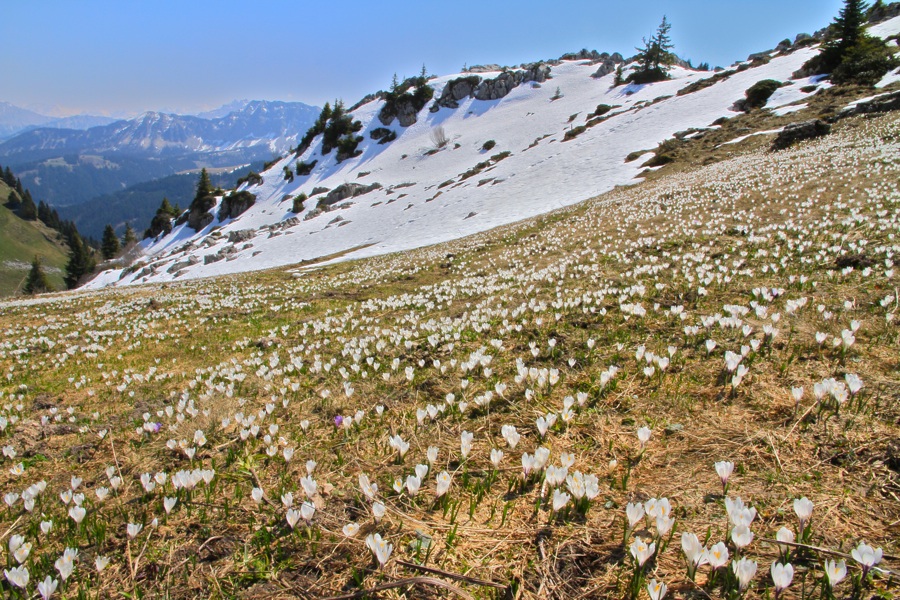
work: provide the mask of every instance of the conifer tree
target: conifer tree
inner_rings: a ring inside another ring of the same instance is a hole
[[[43,269],[40,257],[36,255],[32,263],[31,268],[25,282],[24,288],[24,292],[29,295],[53,291],[46,274]]]
[[[80,236],[77,231],[73,231],[70,240],[70,246],[69,259],[66,266],[66,270],[65,283],[69,289],[74,289],[78,284],[82,277],[92,272],[94,265],[89,249]]]
[[[205,167],[201,171],[195,196],[190,207],[191,211],[206,212],[211,208],[214,202],[211,197],[215,193],[209,177]],[[167,200],[164,201],[168,204]]]
[[[675,56],[671,51],[674,47],[670,38],[671,25],[668,21],[665,15],[656,32],[649,40],[644,39],[644,48],[638,48],[637,60],[640,67],[628,77],[627,81],[635,83],[649,83],[668,79],[668,71],[675,60]]]
[[[113,259],[120,252],[120,243],[111,224],[107,224],[104,230],[102,240],[101,251],[104,259],[109,260]]]
[[[869,9],[863,0],[844,0],[844,6],[829,28],[828,38],[819,54],[811,59],[803,66],[803,70],[810,74],[831,74],[832,81],[836,84],[852,83],[866,85],[875,85],[888,71],[897,66],[897,61],[891,50],[882,39],[868,35],[865,29]]]
[[[126,227],[122,242],[124,247],[127,248],[133,244],[137,242],[136,233],[129,222]]]
[[[862,0],[845,0],[845,7],[839,12],[839,16],[835,19],[834,26],[838,33],[838,49],[842,55],[850,48],[857,44],[865,35],[864,26],[866,22],[866,13],[868,9],[866,3]]]
[[[32,221],[37,219],[38,213],[37,207],[35,204],[29,191],[25,190],[21,203],[18,209],[19,216],[23,219]]]

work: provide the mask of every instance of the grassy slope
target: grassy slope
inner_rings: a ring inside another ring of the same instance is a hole
[[[0,470],[0,492],[18,491],[42,478],[50,483],[32,514],[15,507],[0,514],[0,531],[10,529],[34,542],[31,581],[42,579],[65,547],[79,547],[78,565],[66,589],[111,597],[138,589],[151,597],[197,598],[332,597],[418,574],[401,559],[508,586],[525,598],[623,598],[633,563],[621,544],[626,503],[666,496],[672,503],[678,534],[650,565],[676,598],[723,597],[703,567],[694,584],[685,577],[678,535],[689,530],[712,543],[726,539],[726,517],[713,462],[728,459],[738,464],[729,489],[759,510],[748,555],[761,565],[750,598],[772,593],[767,569],[779,552],[765,540],[782,526],[797,529],[791,500],[805,495],[814,502],[812,544],[845,552],[864,539],[898,555],[900,390],[895,275],[889,267],[900,226],[898,115],[841,122],[830,137],[772,156],[757,138],[734,148],[715,165],[681,171],[547,216],[437,247],[302,273],[280,271],[12,303],[0,310],[0,373],[7,373],[3,398],[17,397],[2,412],[21,417],[3,434],[26,470],[20,477]],[[571,453],[575,470],[597,475],[601,492],[584,517],[571,509],[554,516],[539,499],[541,484],[521,479],[521,455],[542,445],[551,450],[550,465]],[[299,506],[306,459],[316,459],[313,525],[288,528],[280,496],[290,490]],[[814,383],[858,373],[864,389],[836,414],[813,398]],[[145,494],[140,475],[214,467],[213,486],[176,491],[170,481]],[[416,499],[393,492],[392,482],[411,474],[433,445],[439,454]],[[73,475],[81,477],[88,517],[76,528],[59,498]],[[782,598],[800,598],[801,583],[821,577],[816,553],[792,558],[798,574]],[[534,421],[580,393],[587,399],[541,440]],[[376,525],[357,481],[362,472],[377,483],[388,514]],[[393,543],[392,558],[380,572],[361,539],[376,531]],[[743,352],[750,372],[736,388],[724,367],[724,352]],[[454,476],[446,511],[433,503],[436,473],[445,469]],[[336,431],[333,418],[361,410],[366,418],[348,431]],[[482,584],[452,581],[477,598],[504,597]],[[107,467],[125,482],[101,504],[94,490],[109,486]],[[207,437],[192,460],[166,442],[192,447],[198,428]],[[238,411],[262,428],[245,440],[234,420]],[[671,360],[647,375],[640,348]],[[502,424],[515,425],[522,437],[514,450],[499,435]],[[411,444],[402,463],[387,443],[393,433]],[[745,307],[742,324],[703,321]],[[421,583],[405,597],[452,597]],[[460,448],[461,431],[474,432],[474,448],[464,462]],[[446,410],[417,424],[416,410],[430,405]],[[91,573],[98,553],[112,559],[102,577]],[[145,421],[162,423],[161,433],[144,435],[134,430]],[[634,433],[642,425],[654,431],[643,452]],[[444,404],[448,392],[469,405],[463,413]],[[833,346],[858,321],[853,346]],[[507,453],[496,472],[488,459],[492,447]],[[127,542],[126,523],[146,525],[136,539]],[[363,528],[352,540],[340,532],[352,520]],[[42,517],[56,523],[48,537],[37,532]],[[600,374],[613,364],[621,371],[605,385]],[[179,498],[170,516],[162,507],[164,496]],[[267,492],[259,506],[249,496],[257,485]],[[474,407],[487,392],[494,394],[488,410]],[[638,536],[653,536],[653,524],[638,526]],[[790,397],[793,386],[805,388],[799,404]],[[289,463],[282,456],[284,446],[296,449]],[[549,383],[550,369],[559,369],[559,382]],[[775,299],[760,288],[784,290]]]
[[[67,250],[62,244],[55,242],[56,232],[39,222],[24,221],[3,205],[6,202],[11,189],[0,181],[0,296],[8,296],[17,292],[23,284],[35,255],[41,257],[51,284],[57,289],[64,289],[63,275],[67,259]]]

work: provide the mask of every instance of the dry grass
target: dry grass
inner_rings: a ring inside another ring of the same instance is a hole
[[[729,490],[759,510],[749,554],[761,564],[752,597],[772,594],[766,572],[779,551],[765,541],[781,526],[796,526],[791,501],[804,495],[814,502],[813,544],[846,553],[861,539],[899,554],[898,325],[885,317],[896,309],[896,278],[885,278],[883,260],[897,242],[897,116],[842,122],[835,136],[772,156],[755,149],[694,170],[685,168],[566,210],[439,247],[303,272],[278,271],[56,298],[40,306],[10,303],[0,308],[0,372],[5,378],[2,414],[22,416],[5,434],[26,474],[0,474],[4,490],[18,492],[41,478],[49,483],[32,514],[20,502],[0,513],[1,543],[17,532],[33,542],[30,585],[47,574],[64,547],[78,547],[77,565],[64,597],[337,598],[390,583],[377,597],[623,598],[632,567],[622,541],[625,504],[666,496],[674,507],[677,532],[669,548],[653,561],[653,576],[666,581],[674,598],[720,597],[721,588],[705,589],[706,569],[693,584],[686,577],[678,539],[684,530],[716,542],[726,537],[726,518],[713,462],[730,459],[738,465]],[[553,515],[539,498],[542,484],[521,479],[520,455],[545,445],[555,465],[564,451],[576,457],[572,469],[598,475],[601,492],[586,514]],[[144,494],[139,476],[192,468],[215,468],[214,483],[184,494],[169,517],[161,507],[172,486]],[[834,417],[816,407],[812,384],[849,371],[863,378],[861,395]],[[303,496],[299,483],[309,457],[318,461],[313,525],[288,528],[279,496],[292,490],[297,506]],[[589,398],[565,428],[559,424],[541,443],[534,421],[579,391]],[[439,448],[438,459],[415,499],[391,490],[392,479],[410,475],[431,445]],[[59,497],[73,474],[83,478],[89,527],[74,528]],[[701,326],[701,319],[753,301],[769,307],[765,317],[751,311],[741,320],[754,331]],[[257,413],[268,402],[276,405],[256,440],[242,441],[238,424],[221,427],[221,417]],[[747,356],[750,374],[733,390],[722,357],[752,339],[762,344]],[[388,514],[376,525],[357,484],[360,472],[376,481]],[[807,554],[784,598],[794,598],[821,573],[816,554]],[[443,403],[448,392],[471,405],[417,425],[416,408]],[[392,559],[381,570],[361,540],[376,531],[394,544]],[[849,352],[815,343],[816,331],[839,337],[852,319],[861,323]],[[637,346],[662,356],[675,349],[665,376],[645,377]],[[535,369],[560,369],[559,384],[516,381],[516,359]],[[168,438],[189,440],[199,428],[209,439],[192,460],[166,447]],[[870,275],[840,273],[835,264],[842,252],[879,263]],[[434,474],[445,469],[454,477],[447,511],[434,502]],[[102,505],[94,495],[112,464],[125,481]],[[459,365],[480,349],[492,357],[489,376],[480,366],[464,374]],[[271,422],[285,440],[275,457],[267,456],[262,436]],[[509,387],[484,410],[472,410],[473,401],[502,381]],[[333,418],[365,411],[361,426],[336,430]],[[499,434],[503,424],[515,425],[523,438],[513,451]],[[165,426],[158,434],[136,434],[145,412]],[[397,433],[411,445],[402,464],[387,443]],[[467,461],[459,455],[461,430],[474,432],[474,447]],[[785,288],[785,295],[764,303],[753,288]],[[769,344],[761,332],[777,311],[779,335]],[[601,390],[599,374],[613,364],[621,368],[614,380]],[[646,424],[654,433],[641,454],[635,430]],[[98,576],[91,565],[96,554],[111,557],[110,567]],[[355,539],[346,539],[340,529],[351,520],[362,526]],[[490,448],[502,448],[506,455],[494,476]],[[805,297],[809,303],[792,316],[785,301]],[[129,541],[125,523],[144,523],[144,532]],[[876,593],[896,593],[888,578],[877,578]],[[647,314],[627,315],[622,305],[640,302]],[[42,517],[55,520],[49,537],[37,530]],[[249,497],[256,485],[267,493],[259,507]],[[806,392],[798,407],[789,394],[799,384]],[[178,402],[184,395],[197,405],[196,416]],[[295,448],[289,464],[280,457],[283,445]],[[703,344],[708,337],[718,342],[711,355]],[[355,391],[346,395],[342,367]],[[886,294],[894,294],[894,305],[879,306]],[[668,310],[683,304],[684,321]],[[416,571],[417,561],[440,573]],[[825,321],[818,303],[835,315]],[[292,356],[304,364],[287,370]],[[52,408],[66,416],[55,423]]]

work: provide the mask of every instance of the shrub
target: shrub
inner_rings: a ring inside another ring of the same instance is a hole
[[[305,193],[301,193],[293,199],[292,212],[299,213],[303,211],[305,207],[305,201],[309,198]]]
[[[263,179],[261,175],[251,170],[247,175],[238,179],[236,183],[238,187],[247,182],[250,185],[260,185],[263,183]],[[206,210],[210,209],[208,207]]]
[[[494,148],[496,144],[495,140],[488,140],[483,144],[482,149],[484,151],[489,151]]]
[[[581,125],[568,130],[564,136],[564,141],[569,141],[576,138],[577,136],[586,131],[587,127],[585,125]]]
[[[397,136],[394,131],[383,127],[372,129],[369,134],[371,139],[378,141],[379,144],[385,144],[395,140]]]
[[[446,146],[449,142],[449,138],[444,130],[443,126],[437,126],[432,130],[431,135],[431,139],[434,144],[437,148],[442,148]]]
[[[362,154],[362,150],[357,150],[359,143],[363,141],[363,137],[350,134],[339,139],[337,143],[338,152],[336,158],[337,162],[342,162],[342,161]]]
[[[284,166],[283,169],[284,180],[289,181],[293,181],[294,177],[294,174],[288,166]]]
[[[297,162],[296,167],[296,174],[299,176],[308,176],[316,165],[318,161],[314,160],[313,162],[307,163],[300,161]]]
[[[854,46],[848,50],[841,62],[834,70],[832,74],[832,82],[838,85],[855,84],[869,86],[873,86],[898,64],[891,50],[882,40],[870,36],[862,39]]]
[[[767,78],[756,83],[748,89],[745,93],[746,98],[743,104],[746,111],[763,107],[778,88],[782,86],[781,82]]]
[[[605,104],[599,104],[591,116],[595,117],[599,117],[604,115],[614,109],[620,106],[613,106]]]

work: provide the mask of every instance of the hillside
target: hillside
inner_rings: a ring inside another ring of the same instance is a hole
[[[73,220],[82,234],[100,239],[106,224],[112,224],[120,237],[123,233],[128,223],[140,234],[146,229],[164,197],[168,198],[173,205],[188,206],[194,196],[198,175],[194,173],[182,173],[136,184],[118,192],[103,195],[73,206],[61,207],[58,211],[62,219]],[[211,173],[212,184],[224,188],[232,187],[239,178],[244,176],[252,169],[260,170],[263,162],[231,171]]]
[[[146,259],[138,268],[104,274],[91,283],[91,287],[203,277],[280,266],[337,255],[349,259],[407,250],[472,234],[578,202],[622,185],[632,185],[667,160],[662,144],[682,140],[701,145],[712,139],[738,143],[752,133],[776,131],[797,120],[835,116],[853,101],[873,94],[866,89],[832,91],[823,77],[791,78],[819,49],[817,45],[797,44],[767,53],[718,74],[674,67],[670,80],[652,84],[615,86],[612,58],[574,58],[508,69],[493,66],[430,79],[427,83],[433,98],[417,110],[406,105],[400,118],[385,119],[386,99],[376,97],[349,113],[359,123],[357,155],[341,161],[320,133],[300,156],[285,156],[262,175],[262,182],[250,182],[238,189],[253,194],[254,204],[237,216],[221,209],[221,197],[200,232],[185,223],[169,235],[145,245]],[[736,106],[752,86],[767,79],[783,84],[760,110],[745,116]],[[900,32],[900,17],[873,26],[872,32],[886,39]],[[882,89],[895,90],[897,77],[894,73],[878,84]],[[293,197],[310,196],[298,213],[293,212]],[[721,140],[722,131],[733,135]]]
[[[730,559],[754,566],[744,598],[772,598],[771,563],[788,559],[795,570],[782,600],[806,597],[824,580],[823,560],[846,560],[848,579],[835,584],[838,597],[850,597],[855,576],[861,597],[888,597],[896,592],[900,475],[896,270],[900,169],[899,114],[841,119],[831,135],[772,154],[766,136],[753,136],[716,163],[679,169],[552,213],[437,246],[339,264],[66,294],[2,304],[0,371],[7,374],[2,422],[7,466],[0,476],[7,503],[0,524],[32,545],[26,564],[33,582],[67,568],[66,594],[187,598],[351,598],[364,596],[434,598],[646,598],[645,581],[663,581],[671,598],[726,598],[737,592]],[[690,532],[722,560],[719,572],[704,564],[692,578],[685,572],[682,535]],[[877,546],[881,562],[864,577],[850,550],[873,557],[862,542]],[[729,476],[724,491],[716,469]]]
[[[0,182],[0,296],[9,296],[21,290],[35,255],[40,256],[51,284],[57,289],[66,289],[63,280],[65,266],[68,260],[67,250],[62,242],[57,241],[58,233],[38,221],[25,221],[4,206],[11,191],[5,183]]]

